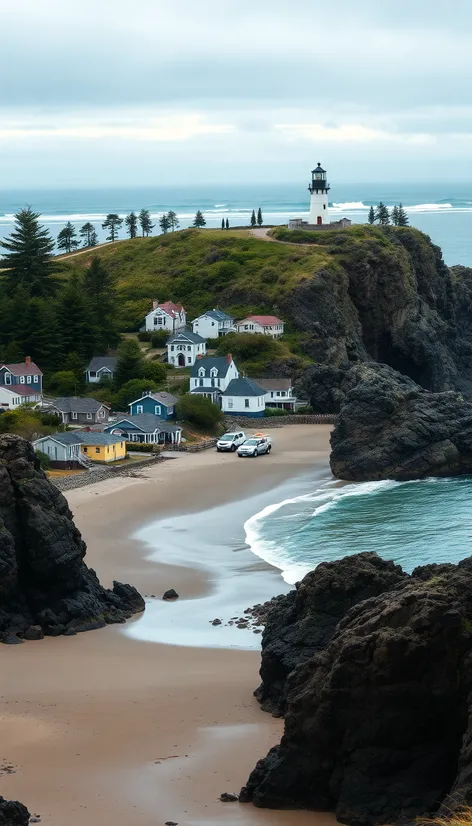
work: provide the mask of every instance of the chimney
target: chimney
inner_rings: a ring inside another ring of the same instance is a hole
[[[158,305],[158,300],[156,299],[154,299],[152,303],[152,308],[153,310],[157,309]]]
[[[25,359],[25,364],[29,366],[31,365],[31,358],[30,356],[26,356]]]
[[[231,364],[233,358],[231,353],[228,353],[226,357],[226,360],[227,364]]]
[[[203,354],[197,354],[197,360],[201,360],[203,358]]]

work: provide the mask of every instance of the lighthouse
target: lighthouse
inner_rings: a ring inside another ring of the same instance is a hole
[[[328,194],[330,187],[327,181],[327,172],[322,168],[319,162],[317,166],[312,172],[312,179],[308,188],[311,194],[309,218],[307,222],[311,225],[324,225],[329,223],[328,214]]]

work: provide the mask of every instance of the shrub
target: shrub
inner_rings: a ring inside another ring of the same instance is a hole
[[[153,392],[157,390],[157,386],[154,381],[143,379],[132,379],[123,385],[113,398],[113,407],[118,410],[127,411],[128,405],[132,402],[142,397],[145,393],[149,391]]]
[[[309,415],[313,414],[313,409],[311,405],[307,404],[306,405],[299,407],[296,411],[297,414],[304,415]]]
[[[50,469],[51,465],[51,461],[48,455],[42,451],[38,449],[39,450],[35,450],[35,455],[40,464],[40,467],[44,470]]]
[[[289,411],[279,408],[274,408],[266,407],[264,414],[267,417],[279,417],[289,415]]]
[[[49,379],[48,384],[48,388],[51,392],[60,396],[71,396],[78,395],[83,385],[83,381],[79,382],[75,372],[63,370],[52,374]]]
[[[137,336],[140,342],[150,342],[152,339],[152,333],[149,331],[140,331]]]
[[[177,407],[177,415],[179,419],[185,420],[198,426],[199,427],[212,429],[223,420],[222,413],[219,407],[207,398],[197,394],[193,395],[188,394],[182,397]]]
[[[161,330],[152,334],[150,338],[151,344],[152,349],[159,349],[165,347],[168,338],[168,334],[165,330]]]
[[[144,378],[152,381],[158,383],[163,381],[166,377],[166,369],[165,365],[161,362],[156,361],[152,361],[146,360],[144,367]]]
[[[147,444],[143,443],[143,444],[135,442],[126,442],[127,451],[138,452],[149,453],[153,452],[155,445],[151,444]]]
[[[222,340],[219,337],[215,338],[208,338],[207,341],[207,348],[210,349],[217,349],[221,341]]]

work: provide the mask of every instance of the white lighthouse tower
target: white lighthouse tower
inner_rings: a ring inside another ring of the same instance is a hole
[[[330,187],[327,181],[327,173],[318,162],[318,166],[312,171],[312,179],[308,188],[311,194],[310,209],[308,223],[311,225],[323,225],[329,223],[328,213],[328,194]]]

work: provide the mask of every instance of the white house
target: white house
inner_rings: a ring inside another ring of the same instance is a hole
[[[206,354],[207,348],[206,340],[196,333],[184,330],[175,335],[171,336],[167,343],[167,353],[168,363],[172,364],[176,367],[185,367],[192,366],[199,357],[201,358]]]
[[[207,357],[197,360],[191,369],[190,380],[190,392],[194,394],[199,394],[209,398],[216,403],[218,403],[222,393],[225,391],[231,381],[239,377],[239,373],[230,353],[225,357]]]
[[[272,336],[274,338],[278,338],[284,334],[284,322],[278,318],[274,316],[253,315],[246,318],[236,324],[236,328],[237,332],[243,333],[264,334]]]
[[[152,308],[145,318],[145,330],[149,332],[155,332],[162,330],[171,333],[175,333],[186,328],[186,312],[182,305],[177,305],[170,301],[160,304],[155,299],[152,304]]]
[[[228,415],[242,415],[254,418],[264,416],[265,408],[265,390],[257,385],[253,380],[240,377],[231,381],[221,396],[222,411]]]
[[[38,393],[34,393],[29,387],[28,389],[20,385],[16,386],[8,387],[0,385],[0,409],[8,409],[12,410],[15,409],[21,405],[27,403],[39,404],[41,400],[41,395]]]
[[[193,332],[198,334],[205,338],[217,338],[235,330],[234,324],[235,318],[218,309],[213,309],[196,318],[192,323]]]
[[[87,383],[98,383],[102,381],[112,381],[115,373],[118,359],[116,357],[100,356],[92,358],[85,371]]]
[[[53,466],[59,468],[70,468],[84,463],[81,451],[82,442],[80,437],[77,433],[69,432],[62,432],[42,437],[33,442],[33,447],[48,455]]]
[[[280,408],[289,411],[294,411],[297,400],[293,393],[292,381],[289,378],[277,379],[254,378],[253,381],[265,391],[265,403],[267,408]]]

